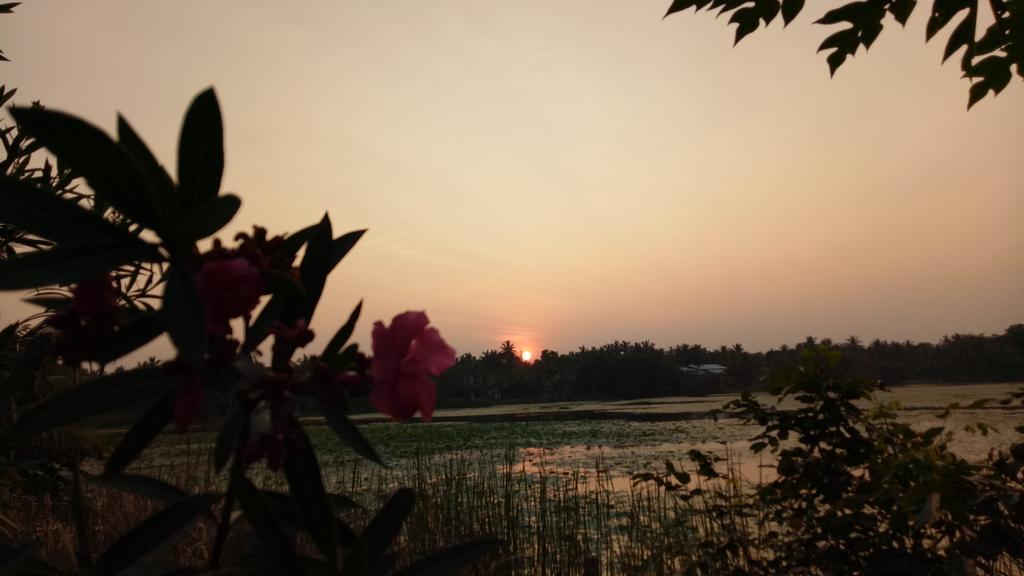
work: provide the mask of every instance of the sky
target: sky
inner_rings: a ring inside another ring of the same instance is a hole
[[[825,8],[809,8],[785,30],[780,21],[733,46],[733,30],[708,13],[664,16],[669,0],[618,1],[318,0],[292,5],[260,0],[151,2],[30,0],[0,19],[0,47],[12,61],[0,64],[0,83],[19,88],[15,103],[35,101],[76,114],[111,132],[121,111],[167,166],[176,165],[177,131],[192,96],[214,85],[225,120],[226,162],[224,190],[241,195],[243,207],[222,237],[259,223],[274,233],[292,232],[329,214],[337,232],[368,227],[369,232],[331,277],[312,327],[318,335],[309,351],[319,351],[361,297],[365,302],[357,338],[367,345],[373,320],[422,309],[457,351],[478,353],[510,338],[521,349],[567,351],[617,340],[650,340],[659,345],[740,343],[752,351],[817,337],[934,341],[949,333],[996,333],[1024,320],[1024,83],[1016,77],[1004,92],[966,111],[967,89],[956,60],[940,65],[948,30],[926,45],[922,5],[904,30],[891,21],[869,53],[861,52],[830,79],[824,56],[814,51],[831,30],[812,23]],[[12,321],[32,311],[16,294],[3,294],[0,321]],[[135,356],[167,355],[168,343],[158,341]]]

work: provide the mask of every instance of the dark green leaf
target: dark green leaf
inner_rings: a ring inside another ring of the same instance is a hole
[[[293,548],[270,507],[258,489],[244,476],[238,476],[237,481],[237,494],[239,502],[249,523],[253,529],[260,544],[261,550],[276,566],[281,573],[292,575],[302,575],[304,571]]]
[[[333,407],[323,402],[318,402],[318,406],[328,425],[336,434],[340,440],[361,456],[378,464],[384,464],[372,446],[365,438],[358,429],[345,414]]]
[[[331,246],[331,256],[332,260],[329,268],[328,273],[335,268],[350,251],[366,232],[366,228],[346,233],[333,240]]]
[[[135,239],[129,241],[105,243],[77,244],[63,244],[48,250],[19,254],[17,258],[0,262],[0,290],[20,290],[60,284],[69,284],[101,274],[128,263],[143,261],[160,261],[161,255],[155,247]]]
[[[296,255],[299,251],[318,229],[319,224],[314,224],[300,230],[286,237],[281,246],[281,250],[286,254],[292,256]]]
[[[80,242],[123,241],[131,239],[131,235],[124,229],[104,219],[99,215],[70,200],[57,196],[53,191],[35,187],[27,182],[8,177],[0,177],[0,211],[3,223],[12,225],[28,233],[57,242]]]
[[[427,557],[398,572],[396,576],[446,576],[457,573],[489,556],[497,555],[501,550],[503,542],[497,539],[479,539],[450,547],[434,553]]]
[[[144,368],[100,376],[68,389],[41,402],[26,413],[9,428],[5,436],[7,440],[18,440],[135,404],[162,394],[169,388],[176,385],[179,377],[169,375],[162,367]]]
[[[113,575],[128,567],[151,550],[165,541],[193,521],[195,517],[209,509],[220,497],[216,495],[203,494],[187,498],[170,504],[161,510],[142,521],[108,548],[96,562],[96,568],[99,573],[105,575]]]
[[[784,23],[786,26],[793,21],[802,10],[804,6],[804,0],[783,0],[782,3],[781,10]]]
[[[902,26],[905,26],[917,3],[917,0],[894,0],[889,7],[889,11]]]
[[[407,488],[401,488],[393,494],[367,526],[360,538],[365,544],[370,561],[375,561],[384,555],[386,551],[398,535],[405,520],[412,511],[415,501],[415,496],[412,490]]]
[[[237,410],[231,414],[218,434],[214,451],[214,458],[215,468],[218,472],[221,471],[231,458],[235,448],[245,420],[243,411]]]
[[[138,495],[163,502],[172,502],[184,499],[188,496],[186,492],[177,487],[159,479],[139,475],[127,474],[121,474],[113,476],[96,478],[91,482],[98,486]]]
[[[143,414],[125,434],[106,462],[104,467],[103,476],[112,477],[121,473],[161,432],[173,418],[174,404],[177,392],[177,388],[170,388],[151,406]]]
[[[305,292],[302,286],[293,278],[288,274],[275,270],[267,269],[263,271],[263,278],[268,291],[272,294],[284,296],[286,298],[297,299],[301,299],[305,298]]]
[[[227,194],[213,197],[195,209],[187,218],[180,231],[181,237],[193,241],[208,237],[219,231],[232,220],[241,205],[241,201],[236,195]]]
[[[256,350],[259,345],[265,340],[269,333],[268,330],[281,316],[286,306],[285,298],[279,295],[272,297],[249,327],[247,327],[244,345],[242,347],[242,353],[250,353]]]
[[[332,227],[329,218],[325,215],[319,224],[317,229],[308,242],[300,267],[300,275],[301,283],[306,292],[306,304],[297,310],[287,310],[283,320],[287,322],[291,321],[298,317],[304,318],[309,322],[312,318],[312,313],[315,309],[330,271],[330,265],[332,258]]]
[[[728,22],[737,24],[735,35],[734,45],[739,43],[744,37],[755,31],[759,25],[759,13],[757,9],[753,7],[747,7],[735,11]]]
[[[350,314],[346,322],[337,332],[325,348],[323,354],[323,358],[330,358],[338,354],[347,343],[351,336],[361,313],[362,299]]]
[[[976,17],[974,11],[969,11],[967,15],[962,20],[954,29],[947,42],[942,59],[943,63],[959,49],[966,46],[968,55],[972,52],[975,36]]]
[[[118,327],[112,336],[108,339],[95,360],[101,363],[109,363],[130,353],[147,344],[163,333],[164,327],[163,319],[158,311],[147,311],[134,314]]]
[[[152,186],[152,196],[149,200],[152,205],[159,225],[156,229],[162,236],[177,224],[173,216],[177,211],[176,186],[167,171],[156,159],[149,149],[123,116],[118,114],[118,136],[119,142],[131,155],[139,165],[146,173]]]
[[[217,196],[220,188],[224,165],[223,132],[220,108],[214,90],[210,88],[198,95],[192,102],[184,120],[180,135],[178,160],[179,202],[182,216],[187,214]]]
[[[152,228],[159,224],[152,206],[152,186],[143,170],[126,149],[118,144],[96,127],[78,118],[64,113],[38,108],[15,108],[10,109],[12,114],[25,131],[35,137],[38,142],[47,148],[65,165],[84,177],[96,195],[122,214],[147,227]]]
[[[203,303],[191,276],[176,268],[170,268],[165,276],[166,286],[163,298],[162,313],[166,329],[179,352],[179,360],[196,370],[201,368],[206,353],[207,341],[207,328]]]
[[[829,11],[822,17],[816,21],[817,24],[830,25],[845,22],[855,23],[860,21],[871,8],[870,2],[862,0],[848,3]]]
[[[289,492],[307,531],[328,562],[333,572],[336,565],[337,545],[335,534],[335,518],[333,508],[324,488],[321,471],[311,444],[301,427],[294,432],[298,435],[291,449],[285,451],[284,470],[289,487]]]

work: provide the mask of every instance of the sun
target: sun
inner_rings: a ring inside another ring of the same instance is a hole
[[[521,354],[521,359],[525,362],[530,362],[532,358],[532,353],[528,350],[524,350]]]

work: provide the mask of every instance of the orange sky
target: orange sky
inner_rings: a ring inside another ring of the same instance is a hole
[[[19,88],[17,103],[34,100],[78,114],[112,131],[117,110],[124,113],[166,164],[173,166],[178,126],[191,97],[209,84],[216,87],[225,115],[227,152],[225,187],[245,200],[232,231],[260,222],[275,232],[293,231],[329,212],[337,230],[369,227],[369,234],[332,277],[318,313],[316,352],[361,296],[367,301],[358,334],[365,343],[373,320],[423,308],[457,350],[479,352],[511,338],[522,348],[568,350],[618,339],[650,339],[660,345],[741,343],[755,350],[816,336],[933,340],[952,332],[997,332],[1024,319],[1024,143],[1024,84],[1016,79],[1004,93],[966,112],[967,87],[955,62],[939,66],[946,33],[925,45],[923,5],[904,32],[891,22],[869,54],[861,53],[830,80],[824,58],[814,51],[829,29],[811,24],[821,8],[811,8],[784,32],[778,23],[732,48],[732,31],[708,14],[662,17],[669,0],[493,3],[475,0],[310,2],[297,6],[254,0],[154,2],[32,0],[0,20],[0,47],[13,62],[1,64],[2,83]],[[3,295],[3,321],[24,316],[29,308]],[[161,343],[141,355],[164,353]]]

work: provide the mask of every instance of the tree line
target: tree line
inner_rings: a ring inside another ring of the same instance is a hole
[[[941,382],[956,383],[1024,381],[1024,324],[1013,324],[1001,334],[952,334],[935,343],[875,340],[866,344],[854,335],[841,342],[810,337],[795,345],[785,345],[762,352],[749,352],[740,344],[712,349],[700,345],[682,344],[663,349],[648,341],[635,342],[617,341],[597,347],[582,347],[568,354],[544,349],[532,363],[523,361],[514,343],[506,341],[498,349],[486,350],[478,356],[467,352],[439,379],[439,397],[451,400],[543,399],[548,400],[628,398],[676,394],[694,395],[766,388],[768,375],[775,369],[796,364],[803,349],[820,344],[841,352],[840,369],[852,377],[877,380],[887,385],[915,382]],[[725,371],[700,366],[721,365]]]

